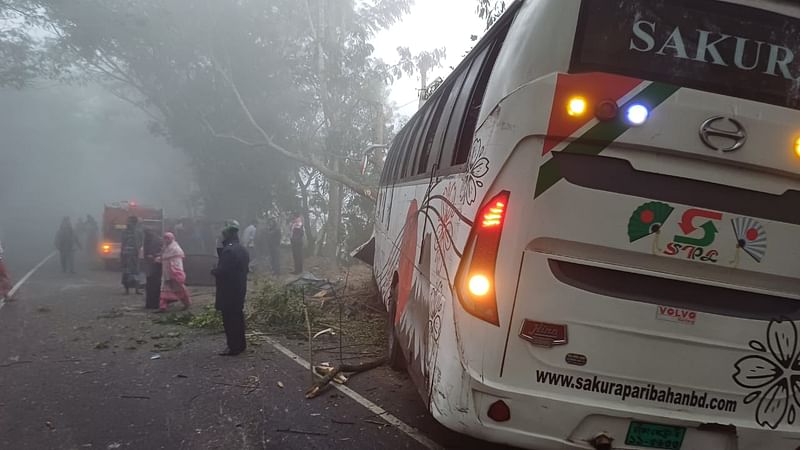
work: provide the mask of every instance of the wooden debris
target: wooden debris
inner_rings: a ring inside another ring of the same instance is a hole
[[[311,399],[317,397],[324,389],[332,381],[341,373],[359,373],[374,369],[385,364],[387,360],[385,357],[379,359],[356,365],[339,365],[341,366],[331,368],[326,375],[312,385],[306,392],[306,398]]]

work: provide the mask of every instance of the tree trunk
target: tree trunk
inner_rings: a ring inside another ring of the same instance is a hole
[[[321,256],[336,258],[339,241],[339,230],[341,222],[342,198],[342,185],[331,180],[329,191],[329,204],[326,239]],[[334,170],[339,171],[339,161],[337,157],[334,161]]]
[[[310,209],[308,195],[309,186],[313,180],[313,173],[309,175],[309,179],[305,182],[303,180],[298,169],[297,178],[297,182],[301,195],[301,212],[303,216],[303,222],[307,245],[315,243],[315,235],[310,218]]]

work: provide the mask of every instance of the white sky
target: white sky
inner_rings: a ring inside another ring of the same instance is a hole
[[[416,0],[410,11],[401,22],[378,34],[372,42],[375,48],[375,55],[390,64],[395,64],[399,59],[396,48],[402,46],[409,47],[412,55],[442,47],[446,47],[446,58],[441,67],[433,71],[428,78],[429,82],[440,76],[444,79],[451,71],[451,67],[458,65],[466,53],[475,43],[470,40],[470,34],[482,36],[484,32],[485,22],[476,16],[475,12],[477,4],[476,0]],[[416,74],[412,77],[405,76],[395,82],[391,89],[390,100],[396,103],[400,115],[411,116],[417,110],[418,102],[417,89],[419,85],[419,78]]]

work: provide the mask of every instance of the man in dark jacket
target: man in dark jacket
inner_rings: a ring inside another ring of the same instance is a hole
[[[247,289],[247,276],[250,259],[247,250],[240,244],[238,236],[239,224],[235,221],[229,221],[222,232],[223,241],[222,248],[218,248],[218,266],[211,272],[216,279],[216,297],[215,308],[221,312],[227,341],[227,349],[219,354],[223,356],[234,356],[243,352],[246,348],[244,314],[243,310]]]
[[[145,308],[152,309],[159,309],[161,285],[162,271],[162,265],[159,259],[162,251],[162,239],[154,229],[150,228],[146,228],[144,233],[143,248],[146,278],[145,303]]]

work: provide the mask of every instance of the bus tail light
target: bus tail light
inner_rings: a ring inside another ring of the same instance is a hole
[[[455,280],[459,301],[467,312],[480,319],[499,326],[499,319],[496,296],[495,270],[501,235],[506,215],[510,191],[502,191],[485,204],[479,211]]]
[[[794,151],[796,156],[799,157],[800,157],[800,138],[797,138],[794,145]]]
[[[103,244],[101,248],[102,252],[102,253],[107,254],[111,252],[111,245],[109,244]]]
[[[490,405],[487,413],[488,417],[497,422],[505,422],[511,419],[510,407],[504,402],[502,400],[498,400]]]
[[[582,97],[573,97],[568,100],[567,106],[567,112],[569,116],[576,117],[582,116],[586,112],[588,108],[587,100]]]

